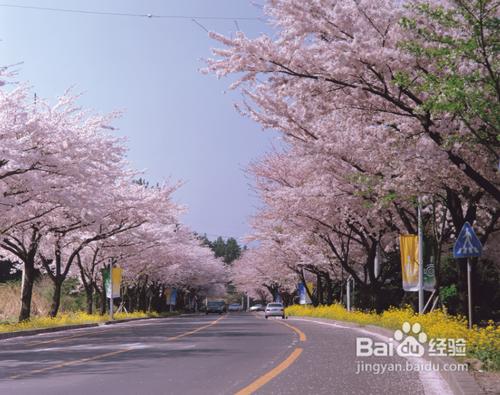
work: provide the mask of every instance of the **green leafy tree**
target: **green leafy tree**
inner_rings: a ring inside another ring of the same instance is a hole
[[[398,77],[400,85],[418,92],[420,97],[426,97],[422,105],[422,110],[435,114],[452,114],[465,125],[469,134],[450,134],[448,144],[461,143],[481,144],[488,149],[498,162],[500,143],[500,37],[499,33],[500,23],[498,16],[500,2],[496,0],[454,0],[452,7],[422,2],[417,2],[409,6],[414,12],[415,17],[402,19],[403,26],[413,33],[414,39],[405,41],[401,44],[419,60],[420,70],[417,77],[399,73]]]
[[[239,258],[241,254],[241,248],[237,241],[233,238],[232,237],[228,239],[227,240],[225,245],[224,262],[227,264],[232,264],[232,262]]]
[[[202,235],[204,236],[198,235],[196,236],[201,240],[202,244],[210,247],[214,253],[216,258],[222,257],[224,262],[229,265],[234,261],[240,257],[243,248],[240,246],[235,238],[231,237],[225,240],[220,236],[214,241],[209,240],[206,234]]]

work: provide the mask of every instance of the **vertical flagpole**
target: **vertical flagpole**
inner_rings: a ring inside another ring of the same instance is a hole
[[[110,280],[109,282],[110,286],[110,306],[109,304],[110,312],[110,320],[113,320],[113,287],[112,264],[111,262],[109,266]]]
[[[419,314],[423,314],[424,306],[424,275],[423,242],[423,230],[421,210],[421,201],[419,196],[418,201],[418,265],[418,290]]]

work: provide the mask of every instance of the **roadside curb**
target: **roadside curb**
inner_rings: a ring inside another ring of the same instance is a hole
[[[133,318],[93,323],[61,326],[21,331],[12,332],[0,333],[0,341],[2,340],[19,337],[23,337],[35,335],[40,334],[50,333],[54,333],[64,331],[77,329],[81,329],[94,327],[111,325],[128,322],[142,320],[149,320],[171,318],[176,316],[162,317],[153,317]]]
[[[469,372],[452,372],[441,370],[438,372],[446,382],[454,395],[481,395],[485,394],[484,392],[474,378]],[[321,321],[327,323],[332,323],[354,329],[362,329],[375,335],[380,335],[392,338],[394,332],[386,328],[379,327],[375,325],[362,325],[354,323],[317,317],[301,316],[289,316],[300,318],[300,319]],[[456,361],[450,357],[433,357],[431,361],[430,356],[423,356],[424,359],[440,365],[456,363]]]

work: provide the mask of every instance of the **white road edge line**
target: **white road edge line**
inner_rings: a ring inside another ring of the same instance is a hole
[[[419,379],[424,389],[424,393],[427,395],[453,395],[453,392],[446,381],[444,379],[439,372],[419,370]],[[391,339],[389,337],[361,328],[344,326],[334,323],[328,323],[320,321],[306,319],[294,318],[289,317],[291,320],[298,321],[310,322],[322,325],[343,329],[353,329],[357,331],[380,339],[387,342]],[[425,364],[425,359],[418,357],[403,357],[413,363]],[[393,340],[394,344],[400,344],[394,340]]]

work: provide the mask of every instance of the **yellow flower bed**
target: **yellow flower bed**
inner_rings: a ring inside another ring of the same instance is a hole
[[[451,316],[440,310],[436,310],[424,315],[418,315],[410,308],[397,309],[392,308],[380,314],[374,312],[348,311],[341,305],[336,304],[329,306],[321,306],[317,307],[297,305],[290,306],[286,310],[287,315],[296,316],[309,316],[357,323],[363,325],[375,325],[391,329],[400,329],[404,322],[419,323],[429,338],[465,339],[468,354],[481,360],[485,365],[485,369],[500,370],[500,326],[490,322],[488,326],[481,328],[475,327],[469,331],[466,319],[462,317]]]
[[[63,313],[58,315],[54,318],[48,317],[34,317],[30,320],[17,323],[0,324],[0,333],[20,331],[62,326],[105,322],[109,320],[109,315],[100,315],[96,314],[90,315],[83,312],[75,312],[73,313]],[[117,320],[135,318],[159,317],[158,313],[133,312],[135,313],[114,313],[114,319]]]

